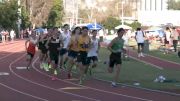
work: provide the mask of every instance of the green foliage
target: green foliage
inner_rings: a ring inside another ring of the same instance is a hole
[[[26,12],[26,10],[23,6],[21,9],[21,21],[22,19],[21,28],[24,29],[30,27],[31,24],[29,20],[29,15],[27,10]]]
[[[180,10],[180,1],[172,0],[168,0],[168,9],[179,10]]]
[[[17,24],[16,23],[18,19],[18,13],[17,15],[18,9],[18,7],[17,0],[9,0],[11,1],[7,1],[0,3],[0,26],[5,29],[10,29],[8,30],[12,29],[16,29]]]
[[[105,29],[112,30],[117,26],[121,24],[121,21],[116,19],[117,18],[109,17],[104,21],[102,22],[102,26],[103,25]],[[141,23],[140,23],[136,21],[134,21],[134,22],[130,24],[124,23],[124,24],[129,26],[132,27],[133,31],[134,30],[139,27],[141,27]]]
[[[140,23],[136,21],[132,22],[134,23],[128,24],[131,28],[132,27],[133,30],[135,30],[139,27],[141,27],[141,23]]]
[[[52,9],[51,10],[48,17],[47,26],[50,27],[57,27],[62,25],[62,21],[64,13],[63,10],[63,1],[61,0],[54,0]]]
[[[102,26],[103,25],[105,29],[111,30],[115,28],[116,26],[120,25],[120,21],[113,17],[109,17],[104,21],[102,22]]]

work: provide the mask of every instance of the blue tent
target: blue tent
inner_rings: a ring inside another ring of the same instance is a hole
[[[43,33],[44,31],[44,29],[43,28],[39,28],[34,30],[38,33]]]
[[[90,23],[92,24],[88,24],[87,27],[91,30],[98,30],[102,29],[102,26],[96,23]]]

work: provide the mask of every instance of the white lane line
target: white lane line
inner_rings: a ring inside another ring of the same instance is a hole
[[[71,93],[63,91],[64,90],[58,90],[54,88],[46,86],[47,85],[44,85],[34,82],[23,77],[14,72],[12,68],[12,64],[13,64],[18,61],[26,55],[24,53],[24,55],[17,59],[9,65],[9,68],[12,73],[16,76],[23,80],[31,83],[45,88],[59,92],[69,95],[71,95],[77,97],[86,99],[94,101],[102,101],[100,100],[91,98],[84,96],[83,96],[76,94]],[[36,61],[38,59],[37,57]],[[32,66],[34,63],[33,61],[33,63]]]
[[[59,90],[78,90],[82,89],[86,89],[88,88],[80,87],[62,87],[64,88],[59,88]]]
[[[11,75],[7,72],[0,72],[0,76],[6,76]]]
[[[158,66],[151,63],[147,62],[143,60],[141,60],[131,56],[128,56],[131,58],[137,61],[139,61],[143,63],[148,64],[158,69],[163,70],[164,68]]]
[[[16,69],[21,70],[25,70],[26,69],[27,71],[27,67],[16,67]]]
[[[154,100],[146,99],[142,98],[128,95],[122,94],[117,93],[103,90],[94,88],[92,87],[85,86],[77,84],[67,81],[63,80],[58,78],[58,80],[63,82],[78,86],[87,88],[88,89],[94,90],[97,91],[105,93],[107,93],[111,94],[125,97],[129,98],[136,99],[144,101],[152,101]],[[51,77],[51,76],[45,73],[40,71],[36,68],[35,69],[34,63],[35,65],[35,60],[36,62],[38,58],[34,60],[32,65],[35,70],[42,74],[46,76]]]
[[[0,83],[0,85],[11,90],[19,93],[24,95],[29,96],[36,99],[44,101],[50,101],[46,99],[45,99],[35,96],[32,95],[18,90],[10,87],[2,83]]]
[[[0,83],[0,85],[1,85],[9,89],[22,94],[25,95],[29,96],[33,98],[38,99],[44,101],[49,101],[49,100],[38,97],[24,92],[18,90],[14,88],[12,88],[4,84]],[[27,54],[25,54],[23,55],[12,62],[10,63],[9,68],[12,73],[11,69],[12,71],[12,64],[13,64],[25,56]]]

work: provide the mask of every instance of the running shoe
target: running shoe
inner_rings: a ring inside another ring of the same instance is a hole
[[[117,87],[117,84],[114,82],[112,82],[111,85],[113,87]]]
[[[54,76],[52,76],[51,80],[53,81],[58,79]]]

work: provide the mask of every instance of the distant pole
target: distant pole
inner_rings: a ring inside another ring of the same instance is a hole
[[[77,0],[76,4],[77,2],[76,7],[76,24],[78,24],[78,14],[79,16],[78,12],[79,14],[79,9],[78,0]]]
[[[121,2],[122,6],[121,4],[122,8],[121,14],[122,12],[121,17],[121,21],[123,22],[121,22],[123,26],[124,24],[124,18],[123,20],[124,14],[124,6],[123,8],[124,4],[124,1],[122,0]]]
[[[75,13],[75,0],[73,0],[73,23],[74,25]]]
[[[22,1],[18,0],[18,8],[19,6],[18,11],[18,22],[17,20],[18,32],[17,36],[18,38],[20,34],[21,24],[21,17],[20,19],[21,13],[21,6],[20,8],[21,3],[20,2]]]

